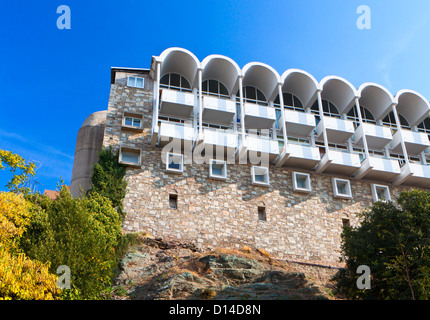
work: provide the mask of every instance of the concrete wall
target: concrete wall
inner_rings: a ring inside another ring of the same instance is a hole
[[[107,110],[103,111],[96,112],[87,117],[78,132],[76,143],[73,168],[71,184],[70,190],[72,195],[76,197],[80,196],[81,192],[80,188],[82,188],[85,193],[91,186],[91,171],[93,166],[98,160],[98,155],[102,148]]]

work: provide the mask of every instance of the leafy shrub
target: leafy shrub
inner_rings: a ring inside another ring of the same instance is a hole
[[[44,264],[38,261],[31,261],[24,253],[20,252],[18,245],[31,220],[30,204],[26,201],[22,195],[9,192],[0,192],[0,294],[0,299],[52,299],[61,292],[57,287],[56,281],[57,279],[56,275],[49,273],[49,264]]]

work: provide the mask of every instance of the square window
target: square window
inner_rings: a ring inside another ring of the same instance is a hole
[[[373,198],[375,202],[379,201],[386,202],[391,201],[391,198],[389,188],[388,186],[382,185],[372,184],[371,186]]]
[[[258,207],[258,220],[261,221],[266,221],[266,208],[264,207]]]
[[[210,172],[209,174],[210,178],[216,179],[220,179],[224,180],[227,179],[227,174],[226,161],[217,160],[211,159],[210,162],[210,169],[209,167]]]
[[[305,192],[311,192],[311,188],[310,175],[305,173],[293,172],[293,187],[294,191]]]
[[[256,185],[260,185],[269,186],[269,169],[266,167],[262,167],[252,166],[252,183]]]
[[[169,207],[172,209],[176,209],[178,208],[177,204],[178,204],[177,202],[178,198],[177,194],[169,194]]]
[[[166,153],[166,170],[172,172],[183,172],[183,156],[182,154]]]
[[[352,197],[350,183],[350,181],[348,180],[333,178],[332,180],[333,186],[334,196],[340,198],[351,199]]]

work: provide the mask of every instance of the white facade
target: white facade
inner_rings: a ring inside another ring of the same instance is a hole
[[[286,70],[281,76],[271,66],[256,62],[249,63],[241,69],[232,59],[219,55],[210,55],[200,62],[191,52],[181,48],[168,48],[159,56],[153,56],[150,75],[154,81],[154,101],[152,139],[153,145],[163,147],[173,139],[178,139],[195,149],[198,143],[224,150],[224,158],[219,160],[226,160],[227,154],[234,154],[237,161],[249,161],[252,154],[269,160],[266,164],[251,164],[266,166],[270,169],[270,165],[283,166],[306,172],[326,173],[352,179],[368,179],[396,185],[404,184],[428,188],[430,184],[430,142],[428,137],[430,133],[429,102],[419,93],[409,90],[401,90],[395,96],[379,84],[365,83],[357,89],[345,79],[334,76],[327,76],[319,82],[307,72],[295,69]]]

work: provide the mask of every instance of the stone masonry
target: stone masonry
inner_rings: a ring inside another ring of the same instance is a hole
[[[209,164],[184,164],[184,173],[178,174],[165,172],[165,165],[161,159],[161,148],[150,146],[153,109],[153,96],[152,81],[145,72],[145,89],[127,87],[124,78],[117,78],[111,87],[104,139],[104,146],[112,145],[116,150],[120,146],[142,149],[142,164],[140,168],[128,168],[126,176],[128,187],[124,203],[126,217],[123,226],[124,232],[147,232],[154,236],[191,242],[203,248],[213,248],[217,247],[238,248],[244,245],[265,249],[274,257],[282,259],[331,265],[339,265],[341,238],[343,219],[348,219],[352,226],[359,224],[357,213],[373,204],[370,182],[360,180],[350,180],[353,198],[349,200],[333,198],[332,176],[311,173],[312,193],[293,192],[292,171],[301,171],[270,166],[270,187],[251,185],[251,165],[228,164],[228,179],[224,181],[209,179]],[[135,133],[122,130],[121,125],[123,111],[142,113],[144,128],[143,133]],[[169,194],[177,194],[178,208],[174,209],[169,208]],[[266,211],[266,221],[258,220],[258,207],[264,207]],[[391,195],[393,200],[403,188],[390,186]]]

